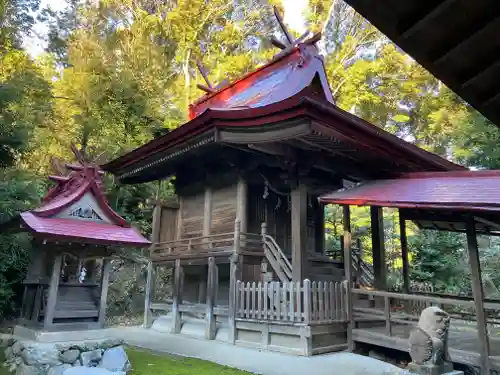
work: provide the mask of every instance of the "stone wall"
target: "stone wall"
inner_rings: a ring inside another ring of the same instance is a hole
[[[9,371],[18,375],[96,375],[125,375],[131,368],[121,340],[107,340],[99,342],[65,343],[42,343],[25,340],[8,339],[4,344],[6,361],[4,365]]]

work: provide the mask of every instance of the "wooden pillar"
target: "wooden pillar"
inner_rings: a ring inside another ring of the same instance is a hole
[[[467,242],[469,254],[469,261],[471,270],[472,282],[472,288],[476,311],[477,327],[480,350],[481,374],[490,374],[490,360],[489,362],[490,349],[488,332],[486,324],[486,316],[484,308],[484,294],[481,274],[481,270],[476,233],[475,222],[473,217],[469,217],[467,221]]]
[[[62,254],[57,254],[54,258],[54,260],[50,282],[47,301],[45,309],[44,328],[49,328],[53,323],[55,311],[57,300],[58,289],[61,270],[62,260]]]
[[[209,236],[211,233],[212,210],[212,189],[209,187],[205,187],[204,206],[203,228],[203,236]]]
[[[152,226],[151,238],[150,238],[153,243],[158,242],[160,241],[161,223],[162,210],[162,206],[157,202],[153,209]]]
[[[385,249],[384,234],[383,215],[383,211],[381,207],[372,207],[370,209],[371,218],[372,240],[373,258],[374,280],[374,285],[375,289],[383,291],[387,289],[387,267],[385,261]]]
[[[248,186],[246,181],[243,176],[240,176],[237,183],[237,198],[236,217],[240,222],[240,226],[241,232],[246,233],[248,228],[247,227],[248,223],[247,218]]]
[[[316,252],[322,254],[325,252],[325,214],[324,216],[325,205],[321,203],[317,202],[315,206],[316,206],[315,234],[315,242]]]
[[[349,351],[354,351],[354,342],[352,336],[352,331],[354,327],[353,301],[352,296],[352,283],[353,279],[352,274],[352,251],[351,246],[352,242],[351,237],[350,208],[348,205],[343,206],[343,221],[344,233],[343,237],[344,263],[344,267],[346,282],[346,302],[348,322],[347,323],[347,342]]]
[[[172,324],[171,333],[180,333],[181,327],[181,314],[179,310],[179,307],[182,302],[182,294],[183,274],[183,270],[180,261],[180,259],[176,259],[175,263],[174,276],[173,294],[172,313]]]
[[[215,339],[216,333],[216,318],[213,313],[215,302],[215,292],[218,285],[217,275],[216,268],[217,268],[214,257],[208,257],[208,269],[206,301],[206,317],[205,338],[209,340]]]
[[[237,301],[237,297],[236,284],[239,278],[238,276],[241,272],[239,263],[238,254],[234,253],[230,260],[230,277],[229,300],[228,313],[229,335],[229,343],[234,345],[236,341],[236,317]]]
[[[104,326],[106,313],[109,282],[110,273],[111,269],[111,260],[107,258],[103,260],[102,268],[101,285],[101,290],[99,310],[99,323],[101,327]]]
[[[406,229],[406,223],[405,219],[401,216],[401,212],[399,212],[400,235],[401,249],[402,262],[403,282],[403,293],[410,293],[409,271],[408,248]]]
[[[307,259],[307,188],[303,183],[299,183],[297,187],[291,191],[291,214],[292,246],[292,281],[301,281],[306,277]]]
[[[145,292],[144,328],[150,328],[153,322],[153,319],[151,309],[151,304],[154,293],[155,270],[152,262],[150,260],[147,267],[147,276]]]
[[[177,214],[177,222],[176,239],[180,239],[182,238],[183,220],[183,198],[182,196],[178,197],[179,205],[179,206]]]

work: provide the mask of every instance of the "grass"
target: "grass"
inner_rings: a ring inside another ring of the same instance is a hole
[[[212,362],[192,358],[188,358],[165,354],[156,354],[149,351],[133,348],[127,348],[127,353],[133,368],[129,375],[249,375],[250,373],[232,368],[216,364]]]
[[[207,361],[192,358],[188,358],[160,353],[157,354],[150,351],[128,347],[126,350],[133,368],[129,375],[250,375],[250,373],[223,366]],[[3,365],[4,359],[4,348],[0,347],[0,375],[11,375]]]

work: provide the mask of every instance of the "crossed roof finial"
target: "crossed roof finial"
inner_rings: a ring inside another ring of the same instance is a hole
[[[314,44],[321,39],[321,32],[316,33],[308,39],[307,39],[310,34],[310,30],[306,30],[302,35],[295,39],[289,31],[284,22],[278,8],[274,5],[274,14],[277,20],[279,25],[285,36],[286,41],[284,43],[276,38],[274,36],[270,37],[270,42],[275,46],[282,50],[279,54],[275,56],[275,59],[280,57],[288,53],[296,47],[300,43]]]

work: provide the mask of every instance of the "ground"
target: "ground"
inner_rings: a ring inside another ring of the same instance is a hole
[[[130,348],[126,349],[133,368],[130,375],[196,375],[200,374],[207,375],[249,375],[250,373],[223,366],[207,361],[164,354],[156,354],[149,351]],[[0,369],[0,375],[9,375],[7,369],[2,366]],[[4,362],[3,348],[0,352],[0,364]]]

